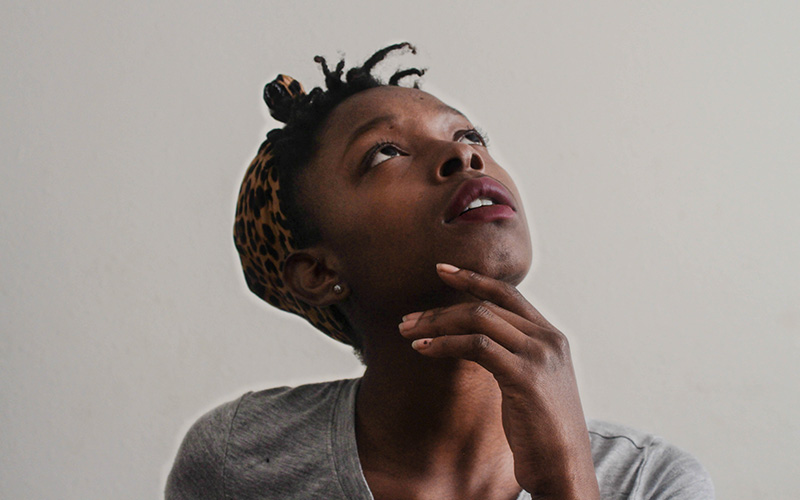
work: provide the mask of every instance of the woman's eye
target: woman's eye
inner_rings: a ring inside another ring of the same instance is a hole
[[[378,148],[372,156],[369,162],[369,166],[372,167],[376,166],[394,157],[401,155],[401,151],[392,145],[388,144],[382,146]]]
[[[485,146],[486,144],[485,140],[480,133],[474,130],[469,130],[462,135],[457,141],[462,142],[468,144],[473,144]]]

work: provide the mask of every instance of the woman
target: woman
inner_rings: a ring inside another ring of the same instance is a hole
[[[235,239],[249,288],[272,305],[302,315],[323,332],[354,347],[367,366],[362,378],[247,394],[206,414],[188,431],[167,484],[167,498],[482,499],[713,498],[713,488],[704,470],[692,457],[654,437],[611,424],[584,421],[567,340],[515,288],[530,269],[532,244],[516,185],[487,151],[485,139],[464,115],[421,90],[397,85],[402,79],[424,73],[416,68],[398,72],[384,85],[371,75],[373,66],[391,52],[414,48],[405,42],[385,48],[343,77],[343,60],[331,71],[319,56],[327,86],[305,94],[298,82],[281,75],[264,90],[272,115],[287,125],[270,132],[244,178],[237,209]]]

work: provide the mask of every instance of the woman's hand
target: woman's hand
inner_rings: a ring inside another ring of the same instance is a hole
[[[504,430],[514,457],[515,475],[521,486],[536,498],[600,498],[591,455],[590,442],[578,393],[568,342],[565,336],[555,328],[511,285],[471,271],[459,269],[447,264],[438,264],[437,270],[442,280],[453,288],[470,293],[480,301],[414,313],[404,316],[399,328],[402,335],[413,341],[412,346],[425,356],[462,358],[476,362],[493,374],[502,392],[502,413]]]

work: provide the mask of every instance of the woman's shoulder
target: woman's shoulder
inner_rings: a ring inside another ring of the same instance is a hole
[[[714,499],[714,489],[709,475],[697,459],[689,453],[671,444],[659,436],[640,431],[629,427],[604,421],[590,420],[587,424],[591,441],[593,458],[597,475],[601,488],[627,498],[673,498]]]
[[[302,453],[302,449],[318,447],[329,431],[330,417],[343,390],[355,386],[357,379],[303,385],[295,387],[278,387],[255,392],[248,392],[236,399],[220,405],[207,412],[193,424],[182,441],[167,482],[167,498],[222,498],[223,491],[231,489],[230,481],[237,481],[236,471],[241,469],[238,462],[249,463],[255,455],[276,461],[289,460],[288,453]]]
[[[182,441],[167,480],[166,489],[166,498],[170,499],[223,498],[223,487],[222,480],[225,454],[230,427],[244,396],[220,405],[202,416],[191,426]]]
[[[299,420],[336,402],[341,391],[358,383],[358,378],[293,386],[286,386],[271,388],[259,391],[249,391],[234,400],[222,404],[210,410],[198,419],[187,434],[214,440],[228,435],[232,431],[248,425],[254,421],[260,421],[266,418],[292,416]]]

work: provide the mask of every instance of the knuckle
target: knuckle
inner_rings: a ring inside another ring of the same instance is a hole
[[[487,351],[489,350],[491,343],[491,339],[487,336],[483,334],[477,334],[472,337],[469,346],[469,355],[474,358],[477,358],[481,356]]]
[[[562,365],[569,360],[570,356],[569,342],[566,336],[559,332],[554,331],[536,339],[529,339],[525,351],[525,356],[534,364],[540,366],[554,368]]]
[[[487,301],[481,301],[471,307],[470,311],[470,315],[474,320],[481,321],[488,319],[494,316],[494,313],[491,309],[491,303]]]
[[[473,271],[470,271],[468,283],[467,290],[472,293],[477,292],[484,288],[485,277],[482,275]]]
[[[560,356],[568,354],[570,349],[568,340],[566,336],[562,333],[557,331],[553,331],[546,337],[550,346],[554,353]]]

